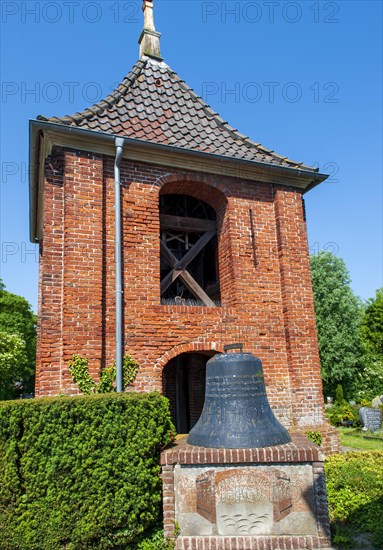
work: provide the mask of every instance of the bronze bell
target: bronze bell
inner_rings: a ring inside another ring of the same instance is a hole
[[[280,423],[274,415],[267,399],[261,361],[249,353],[223,353],[215,356],[207,362],[205,403],[200,418],[189,434],[187,442],[192,445],[214,448],[253,448],[280,445],[291,441],[289,433]],[[238,344],[224,347],[225,352],[231,349],[239,348],[243,346]]]

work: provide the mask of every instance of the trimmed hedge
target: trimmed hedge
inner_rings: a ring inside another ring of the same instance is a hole
[[[333,533],[333,542],[347,548],[355,548],[355,537],[361,534],[369,534],[375,549],[383,549],[383,452],[378,451],[370,452],[352,452],[334,455],[326,459],[325,467],[330,516]]]
[[[48,398],[33,400],[0,402],[0,548],[7,550],[103,549],[135,547],[141,535],[155,524],[161,511],[161,488],[159,458],[160,450],[171,442],[174,431],[170,418],[167,400],[157,393],[147,394],[128,393],[75,397]]]

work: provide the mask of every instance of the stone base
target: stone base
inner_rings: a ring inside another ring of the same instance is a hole
[[[293,442],[282,446],[252,449],[209,449],[187,445],[185,440],[181,440],[173,447],[162,453],[163,504],[164,512],[164,532],[166,537],[173,537],[176,524],[180,534],[176,541],[176,549],[201,550],[225,549],[242,550],[329,549],[331,544],[323,465],[324,457],[320,449],[301,436],[293,436]]]

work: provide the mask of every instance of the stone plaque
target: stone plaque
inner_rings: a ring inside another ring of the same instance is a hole
[[[305,465],[282,465],[277,467],[261,466],[213,467],[192,468],[187,466],[175,468],[176,520],[179,524],[183,536],[205,535],[234,536],[282,535],[314,535],[317,531],[314,502],[312,468]],[[185,492],[177,490],[186,487],[192,493],[186,497]]]
[[[366,407],[361,407],[359,410],[359,414],[363,427],[370,431],[376,431],[382,429],[382,413],[380,410]]]

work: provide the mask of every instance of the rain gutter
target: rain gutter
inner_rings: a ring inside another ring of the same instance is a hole
[[[121,227],[121,164],[124,142],[123,138],[115,138],[116,154],[114,168],[114,172],[115,224],[115,262],[116,284],[116,353],[116,380],[117,392],[123,392],[123,370],[122,366],[123,360],[122,329],[122,309],[123,299],[122,276],[122,245],[121,236],[122,232]]]

